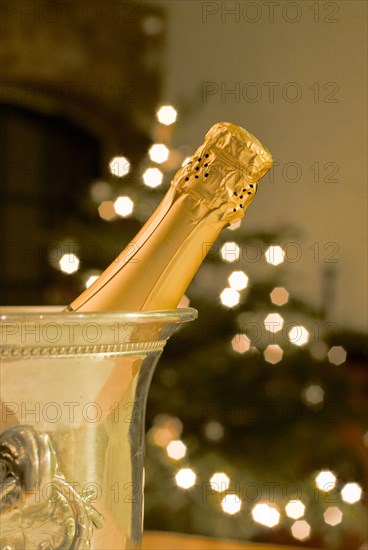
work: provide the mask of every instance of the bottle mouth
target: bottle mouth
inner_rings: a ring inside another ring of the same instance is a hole
[[[271,154],[265,146],[249,131],[237,125],[227,122],[220,122],[212,126],[205,136],[205,146],[208,142],[209,147],[216,149],[217,151],[221,150],[228,158],[232,158],[238,165],[242,166],[245,173],[248,173],[249,163],[252,160],[252,170],[249,175],[253,181],[259,180],[271,168],[273,160]],[[256,174],[251,174],[256,170]]]

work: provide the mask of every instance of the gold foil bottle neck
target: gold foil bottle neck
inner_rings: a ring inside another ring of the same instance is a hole
[[[272,165],[272,157],[268,150],[248,131],[231,123],[223,122],[215,124],[207,133],[204,142],[195,152],[190,159],[175,175],[172,184],[177,193],[186,193],[212,210],[218,210],[218,218],[227,223],[233,223],[243,218],[245,211],[254,197],[257,190],[257,181],[266,174]]]
[[[71,304],[70,309],[80,311],[171,309],[176,307],[209,250],[223,228],[241,219],[257,191],[257,182],[272,166],[272,158],[269,152],[252,134],[232,123],[216,123],[207,133],[203,143],[195,152],[189,161],[177,172],[167,193],[152,215],[130,244],[93,284],[88,288]]]

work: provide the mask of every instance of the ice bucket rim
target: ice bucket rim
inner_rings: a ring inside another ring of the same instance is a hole
[[[14,306],[2,308],[0,327],[0,358],[13,361],[20,358],[53,357],[99,354],[111,355],[120,354],[131,354],[162,350],[168,339],[178,326],[197,318],[197,311],[193,308],[179,308],[175,310],[108,312],[66,312],[64,307],[44,307],[39,306],[31,307]]]
[[[50,319],[48,320],[64,319],[76,319],[90,321],[99,319],[105,321],[109,320],[122,322],[127,321],[132,321],[145,323],[161,321],[173,323],[182,323],[195,320],[198,316],[198,311],[194,308],[180,308],[168,310],[138,311],[127,311],[79,312],[64,312],[65,306],[0,306],[0,321],[14,321],[23,322]]]

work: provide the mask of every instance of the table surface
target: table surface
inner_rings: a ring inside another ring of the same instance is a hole
[[[143,540],[142,550],[301,550],[295,547],[264,544],[248,543],[225,540],[173,533],[148,531],[144,533]],[[308,549],[303,546],[303,550],[308,550]]]

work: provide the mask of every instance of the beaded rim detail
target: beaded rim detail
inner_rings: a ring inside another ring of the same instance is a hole
[[[0,349],[0,356],[4,359],[15,359],[22,358],[42,357],[69,356],[91,354],[102,354],[115,355],[125,353],[131,353],[146,352],[158,350],[162,350],[166,344],[166,340],[159,340],[151,342],[131,342],[119,344],[88,345],[84,346],[78,345],[72,346],[28,347],[19,347],[5,346]]]

